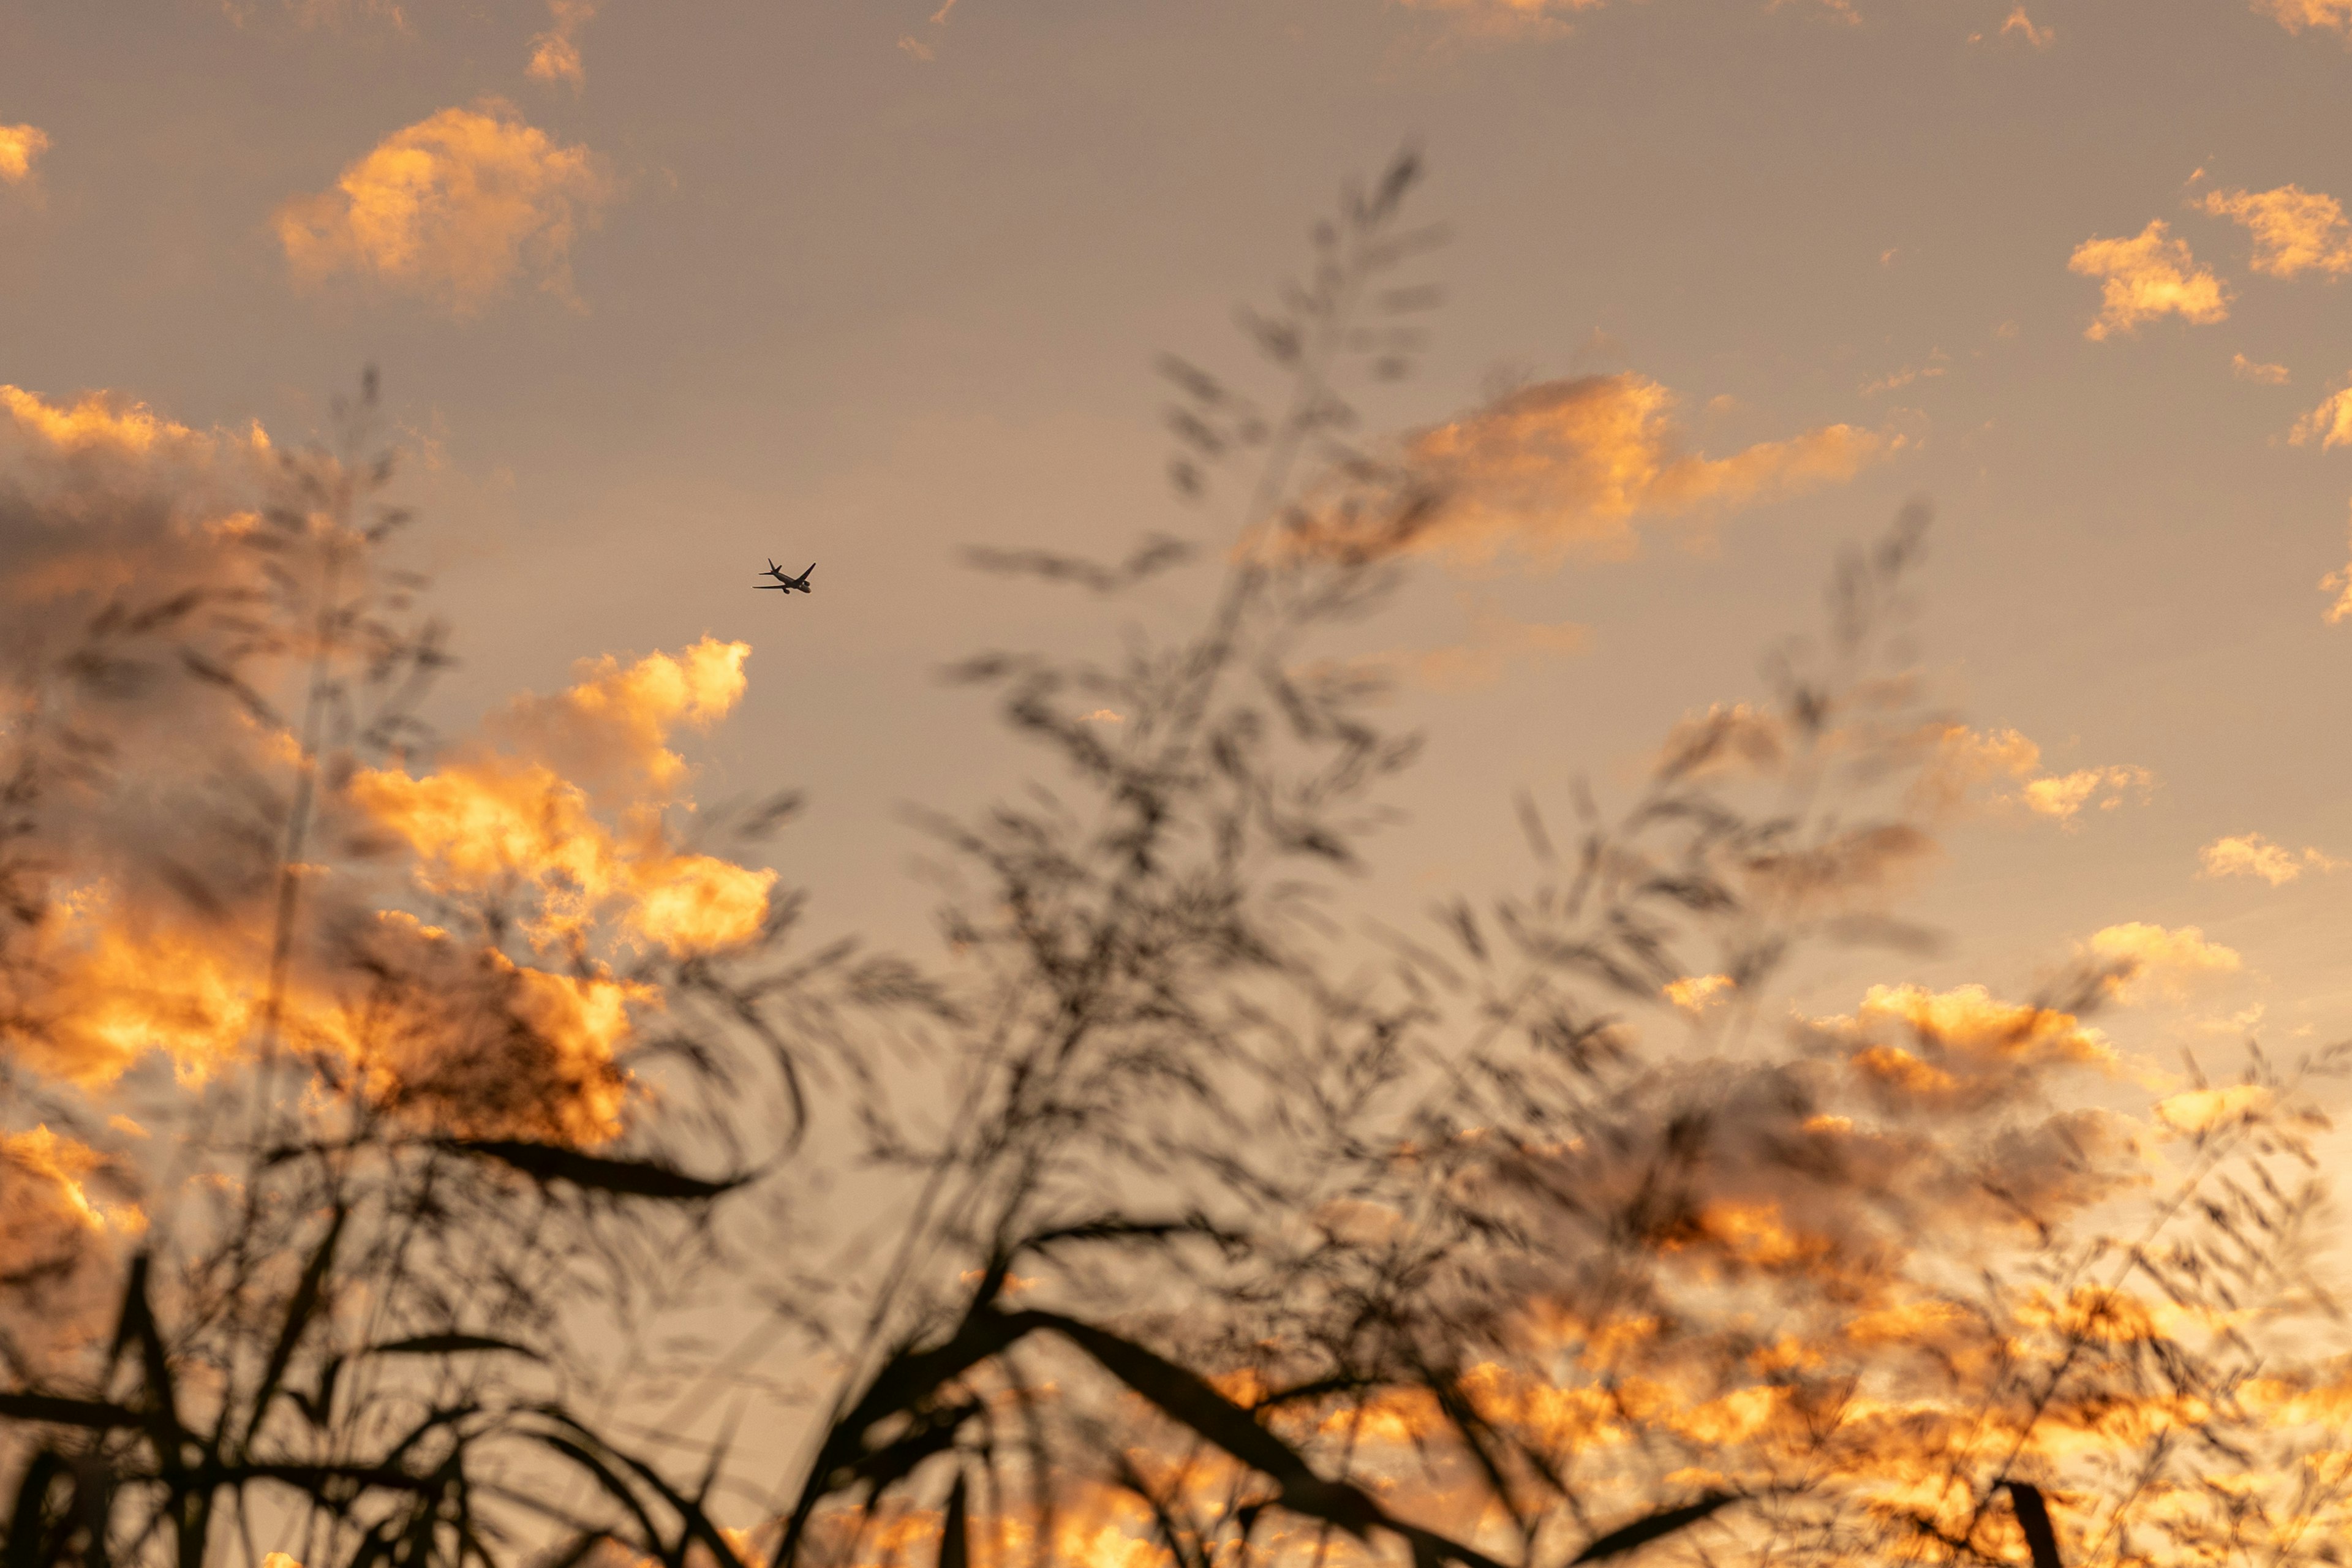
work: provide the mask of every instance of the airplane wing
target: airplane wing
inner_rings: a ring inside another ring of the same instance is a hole
[[[806,578],[813,574],[814,567],[816,563],[813,562],[800,575],[801,580],[805,581]]]
[[[782,591],[789,593],[791,589],[788,585],[777,584],[755,584],[755,590],[764,590]]]

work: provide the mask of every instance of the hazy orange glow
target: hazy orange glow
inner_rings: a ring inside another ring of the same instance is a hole
[[[297,279],[314,283],[341,272],[357,272],[436,300],[460,315],[471,314],[526,274],[559,298],[572,299],[569,251],[581,228],[593,225],[614,189],[597,160],[584,146],[563,146],[522,121],[511,104],[488,98],[474,109],[446,109],[394,133],[343,171],[331,190],[287,203],[276,215],[276,231]]]
[[[2097,342],[2116,333],[2133,333],[2140,324],[2174,313],[2192,323],[2215,323],[2227,318],[2231,291],[2214,274],[2197,266],[2186,241],[2172,237],[2164,220],[2152,220],[2138,236],[2129,238],[2095,238],[2080,243],[2069,259],[2069,271],[2103,280],[2103,302],[2100,313],[2084,333]]]

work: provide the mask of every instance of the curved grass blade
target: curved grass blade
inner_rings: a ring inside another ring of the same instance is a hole
[[[1622,1555],[1705,1520],[1729,1504],[1741,1500],[1741,1494],[1712,1490],[1693,1503],[1654,1511],[1593,1540],[1570,1562],[1570,1565],[1602,1561]]]
[[[525,1345],[488,1336],[453,1332],[425,1335],[369,1346],[356,1353],[362,1355],[424,1355],[484,1352],[509,1352],[537,1360],[545,1360],[541,1353]]]
[[[700,1201],[715,1198],[749,1182],[748,1174],[715,1181],[697,1177],[656,1162],[593,1156],[564,1146],[514,1140],[446,1140],[439,1147],[495,1160],[544,1184],[560,1180],[586,1191],[670,1201]]]

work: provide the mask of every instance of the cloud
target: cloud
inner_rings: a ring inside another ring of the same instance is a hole
[[[1468,34],[1499,38],[1558,37],[1570,29],[1568,18],[1581,11],[1600,8],[1606,0],[1399,0],[1405,9],[1442,14]]]
[[[595,15],[597,0],[548,0],[552,26],[531,38],[532,53],[525,72],[531,79],[547,82],[569,81],[576,91],[584,85],[584,67],[575,37]]]
[[[2346,863],[2307,846],[2299,856],[2256,832],[2221,837],[2199,851],[2204,877],[2253,876],[2262,878],[2274,887],[2297,879],[2307,868],[2326,872],[2342,868]]]
[[[537,946],[566,949],[603,924],[676,953],[737,946],[760,933],[775,874],[675,847],[659,815],[684,779],[687,765],[666,743],[674,726],[713,723],[740,698],[749,645],[705,639],[677,656],[656,653],[625,668],[610,657],[583,668],[583,679],[556,698],[523,698],[485,726],[485,739],[429,773],[365,768],[351,780],[351,797],[373,824],[395,835],[415,853],[418,882],[444,896],[530,890],[520,928]]]
[[[2014,34],[2022,37],[2025,42],[2037,50],[2044,50],[2050,47],[2054,40],[2054,29],[2048,26],[2038,27],[2029,17],[2023,5],[2020,4],[2013,9],[1999,29],[2000,35],[2005,37]]]
[[[1880,1103],[1940,1110],[1982,1110],[2015,1095],[2052,1069],[2079,1066],[2113,1069],[2117,1055],[2102,1035],[2072,1013],[2047,1005],[2002,1002],[1980,984],[1967,984],[1937,993],[1908,983],[1869,986],[1854,1014],[1805,1021],[1816,1037],[1839,1043],[1859,1083]]]
[[[2283,364],[2252,361],[2242,353],[2233,354],[2231,364],[2232,374],[2238,379],[2273,385],[2286,384],[2290,374],[2288,368]]]
[[[2352,0],[2253,0],[2252,9],[2258,14],[2270,16],[2290,33],[2298,34],[2307,27],[2352,35]]]
[[[2021,795],[2029,810],[2070,824],[2081,808],[2095,800],[2100,810],[2116,810],[2129,795],[2136,795],[2144,804],[2156,786],[2155,775],[2147,768],[2129,764],[2086,768],[2027,781]]]
[[[16,1379],[26,1379],[27,1361],[37,1366],[56,1365],[102,1331],[110,1297],[120,1290],[117,1267],[121,1252],[137,1245],[147,1228],[147,1218],[133,1197],[125,1163],[43,1122],[21,1132],[0,1132],[0,1337]]]
[[[2352,384],[2331,394],[2295,423],[2289,434],[2289,443],[2298,446],[2307,445],[2316,438],[2323,450],[2352,444]]]
[[[2112,985],[2117,994],[2128,1001],[2149,987],[2168,997],[2179,997],[2191,982],[2242,970],[2242,959],[2236,951],[2207,940],[2200,928],[2193,926],[2168,929],[2145,922],[2127,922],[2101,929],[2084,945],[2091,955],[2116,971]]]
[[[142,403],[98,390],[55,401],[14,384],[0,384],[0,646],[38,638],[80,625],[109,598],[136,586],[163,597],[195,588],[223,594],[250,591],[248,552],[231,547],[255,523],[254,489],[272,451],[257,424],[244,433],[197,430],[156,413]]]
[[[2319,586],[2323,591],[2336,593],[2336,598],[2325,613],[2324,617],[2327,624],[2334,625],[2352,617],[2352,563],[2344,568],[2328,574],[2320,580]]]
[[[1727,1000],[1737,989],[1737,982],[1727,974],[1713,973],[1701,976],[1688,976],[1668,983],[1660,993],[1667,1002],[1679,1010],[1695,1016]]]
[[[2191,205],[2205,212],[2231,218],[2249,230],[2255,243],[2250,264],[2255,271],[2287,279],[2305,270],[2318,270],[2336,277],[2352,269],[2352,231],[2336,199],[2291,184],[2267,191],[2215,190]]]
[[[1622,558],[1637,548],[1636,528],[1650,521],[1717,513],[1849,480],[1863,468],[1904,447],[1904,437],[1836,423],[1717,458],[1688,451],[1670,390],[1639,374],[1624,373],[1545,382],[1517,389],[1458,419],[1422,431],[1409,440],[1404,463],[1448,498],[1435,521],[1413,538],[1412,546],[1473,562],[1491,559],[1507,548],[1538,563],[1551,563],[1575,552]],[[1322,533],[1310,522],[1296,544],[1349,543],[1343,528]]]
[[[2129,239],[2095,237],[2080,244],[2068,260],[2070,272],[2104,280],[2102,312],[2085,331],[2085,337],[2099,342],[2118,331],[2131,333],[2143,322],[2174,313],[2193,323],[2211,323],[2226,319],[2231,294],[2216,276],[2198,267],[2185,241],[2168,237],[2168,225],[2161,219],[2153,221],[2137,236]]]
[[[2017,806],[2070,826],[2083,807],[2096,800],[2099,809],[2116,809],[2132,794],[2145,801],[2157,784],[2148,769],[2130,764],[2095,766],[2060,774],[2042,772],[2040,745],[2014,729],[1979,731],[1955,722],[1937,722],[1922,734],[1931,750],[1910,793],[1912,805],[1933,815],[1953,815],[1983,805]]]
[[[447,109],[394,133],[342,172],[332,189],[287,202],[275,216],[276,230],[296,279],[311,285],[343,272],[362,275],[430,300],[461,316],[475,313],[520,278],[530,277],[546,291],[574,303],[569,254],[581,228],[593,226],[614,189],[598,159],[585,146],[560,146],[501,100],[488,98],[474,109]]]
[[[0,1051],[20,1067],[96,1096],[153,1058],[191,1081],[242,1069],[267,1028],[382,1109],[478,1134],[601,1142],[621,1131],[636,1089],[625,1064],[642,1016],[664,1007],[674,963],[738,948],[765,931],[775,877],[683,842],[692,769],[677,749],[682,732],[719,723],[741,698],[747,646],[713,640],[635,659],[586,659],[564,690],[514,698],[436,758],[338,752],[320,759],[316,820],[294,879],[303,917],[272,1009],[282,805],[304,754],[290,724],[307,679],[300,637],[256,637],[256,617],[281,628],[326,552],[342,552],[345,603],[370,623],[394,611],[371,584],[356,528],[309,508],[340,483],[332,458],[276,450],[262,434],[198,429],[121,394],[52,399],[13,386],[0,392],[0,715],[40,709],[40,725],[0,724],[0,762],[39,861],[11,860],[9,897],[30,910],[0,971]]]
[[[1905,367],[1885,376],[1861,385],[1860,395],[1867,398],[1900,389],[1919,381],[1939,378],[1949,373],[1948,356],[1939,349],[1934,349],[1924,365]]]
[[[2156,1119],[2170,1131],[2180,1135],[2207,1132],[2240,1118],[2258,1114],[2270,1109],[2273,1096],[2269,1087],[2257,1084],[2242,1084],[2217,1089],[2201,1089],[2176,1093],[2158,1102],[2152,1109]]]
[[[0,184],[20,184],[31,178],[35,161],[52,145],[47,132],[30,124],[0,125]]]

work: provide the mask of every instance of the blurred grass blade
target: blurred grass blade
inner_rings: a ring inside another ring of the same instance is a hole
[[[1328,1523],[1362,1539],[1376,1528],[1405,1539],[1418,1561],[1451,1561],[1475,1568],[1503,1568],[1494,1558],[1451,1538],[1392,1518],[1370,1494],[1347,1481],[1324,1479],[1287,1443],[1257,1423],[1251,1412],[1224,1397],[1198,1374],[1119,1336],[1081,1321],[1046,1311],[1005,1315],[1006,1322],[1051,1329],[1071,1341],[1130,1389],[1204,1439],[1277,1482],[1281,1508]]]
[[[425,1335],[369,1346],[357,1353],[362,1355],[425,1355],[483,1352],[509,1352],[537,1360],[546,1359],[540,1352],[520,1343],[487,1336],[454,1332]]]
[[[339,1205],[328,1229],[309,1261],[288,1306],[281,1328],[254,1395],[244,1436],[244,1449],[248,1452],[311,1319],[316,1315],[348,1212]]]
[[[101,1431],[142,1426],[144,1417],[133,1410],[107,1403],[33,1393],[0,1392],[0,1415],[21,1421],[75,1426],[96,1431]]]
[[[1712,1490],[1696,1502],[1653,1512],[1593,1540],[1570,1562],[1572,1565],[1614,1558],[1706,1519],[1728,1504],[1739,1500],[1739,1494]]]
[[[2053,1521],[2042,1495],[2036,1487],[2029,1483],[2011,1480],[2001,1483],[2010,1492],[2014,1509],[2031,1551],[2033,1568],[2063,1568]]]
[[[508,1140],[447,1140],[439,1145],[454,1152],[479,1155],[505,1164],[543,1184],[562,1180],[580,1188],[619,1195],[677,1201],[694,1201],[712,1199],[745,1184],[748,1175],[715,1181],[696,1177],[659,1163],[589,1155],[562,1145]]]
[[[0,1568],[45,1568],[49,1495],[57,1479],[68,1474],[64,1460],[53,1451],[43,1450],[32,1458],[20,1480],[12,1512],[5,1552],[0,1553]]]
[[[967,1479],[961,1469],[957,1474],[948,1501],[943,1523],[937,1568],[969,1568],[970,1557],[968,1530]]]

